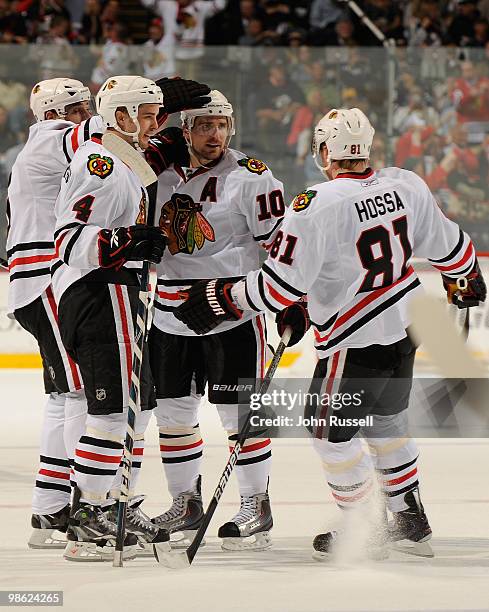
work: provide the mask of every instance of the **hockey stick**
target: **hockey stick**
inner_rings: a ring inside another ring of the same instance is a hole
[[[462,337],[457,331],[454,324],[450,319],[446,309],[439,299],[430,295],[424,294],[413,298],[409,306],[415,340],[424,345],[438,366],[445,377],[466,379],[467,393],[464,398],[474,413],[487,419],[489,415],[489,382],[486,371],[472,355],[468,349]]]
[[[247,417],[243,425],[241,430],[238,434],[236,443],[229,457],[216,489],[203,517],[202,523],[196,533],[192,542],[185,552],[178,553],[170,559],[172,563],[171,567],[185,568],[191,565],[199,548],[231,474],[238,459],[239,454],[245,442],[248,437],[251,426],[251,421],[254,411],[249,410]],[[258,393],[260,396],[268,390],[279,363],[291,337],[292,329],[287,326],[281,338],[269,367],[260,386]],[[169,566],[165,557],[159,555],[159,551],[153,546],[155,557],[160,564]]]
[[[116,544],[113,563],[113,567],[122,567],[126,518],[132,466],[136,415],[140,413],[140,381],[142,365],[144,344],[148,325],[148,315],[152,300],[149,292],[155,290],[156,272],[154,267],[148,261],[144,261],[141,274],[140,287],[135,329],[135,337],[133,349],[133,358],[130,384],[126,434],[121,464],[121,488],[118,504]],[[147,225],[154,225],[157,188],[157,176],[140,154],[124,140],[111,132],[107,132],[102,138],[102,145],[121,160],[136,174],[147,189],[148,201],[146,220]],[[164,552],[160,551],[161,556],[165,556]]]

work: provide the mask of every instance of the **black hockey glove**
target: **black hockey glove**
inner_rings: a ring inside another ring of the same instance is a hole
[[[442,274],[443,285],[447,293],[448,302],[458,306],[459,309],[478,306],[480,302],[484,302],[486,298],[487,290],[477,259],[471,271],[467,276],[458,278],[452,278]]]
[[[180,77],[170,78],[165,77],[156,81],[156,85],[161,88],[163,95],[163,106],[162,111],[166,114],[170,114],[190,109],[200,108],[212,100],[208,95],[211,89],[206,85],[192,80],[182,79]]]
[[[287,307],[276,315],[276,321],[278,334],[282,336],[286,327],[292,327],[292,334],[288,344],[289,347],[298,343],[303,337],[309,328],[310,326],[310,321],[307,306],[307,298],[301,298],[300,300]]]
[[[190,158],[186,141],[183,136],[183,131],[177,127],[171,127],[165,129],[152,138],[147,149],[145,150],[144,155],[147,162],[158,176],[173,163],[175,163],[180,166],[187,167],[190,165]]]
[[[193,285],[188,292],[179,292],[181,298],[187,300],[174,311],[175,317],[187,325],[191,330],[200,335],[208,333],[223,321],[240,319],[243,313],[232,301],[230,292],[234,283],[226,279],[201,280]]]
[[[120,227],[112,230],[104,229],[99,232],[98,244],[99,262],[101,268],[114,268],[118,270],[128,261],[149,261],[153,263],[160,263],[166,246],[166,237],[159,228],[140,224],[129,227]]]

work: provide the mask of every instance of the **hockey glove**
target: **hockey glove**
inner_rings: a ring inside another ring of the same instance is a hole
[[[152,138],[147,149],[145,150],[144,155],[147,162],[158,176],[173,163],[175,163],[180,166],[187,167],[190,165],[190,158],[186,141],[185,141],[181,128],[175,127],[171,127],[165,129]]]
[[[477,258],[471,271],[466,277],[452,278],[442,274],[443,285],[447,293],[448,302],[455,305],[461,309],[476,306],[485,301],[487,292],[486,285],[480,269]]]
[[[159,228],[142,225],[135,225],[130,227],[120,227],[112,230],[104,229],[99,232],[98,244],[99,264],[101,268],[114,268],[118,270],[128,261],[149,261],[153,263],[160,263],[166,246],[166,237]]]
[[[193,285],[188,292],[179,292],[180,298],[187,300],[174,311],[175,317],[187,325],[191,330],[200,335],[208,333],[223,321],[241,319],[243,312],[234,305],[230,292],[234,283],[226,279],[214,279],[210,281],[206,280],[200,281]]]
[[[182,79],[180,77],[170,78],[165,77],[156,81],[156,85],[161,88],[163,95],[163,106],[162,110],[166,115],[189,109],[200,108],[212,100],[208,95],[211,89],[206,85],[192,80]]]
[[[292,328],[292,334],[288,344],[289,347],[298,343],[303,337],[309,328],[310,326],[310,321],[307,306],[307,298],[301,298],[300,300],[287,307],[276,315],[277,330],[280,337],[288,326]]]

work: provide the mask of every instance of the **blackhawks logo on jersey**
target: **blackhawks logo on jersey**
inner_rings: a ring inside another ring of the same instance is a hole
[[[136,220],[136,224],[146,224],[146,197],[145,193],[143,189],[141,189],[141,194],[142,192],[141,199],[139,205],[139,212]]]
[[[90,154],[88,157],[87,167],[91,175],[95,175],[100,178],[104,179],[112,173],[114,164],[113,159],[109,157],[98,155],[100,154]]]
[[[308,208],[313,198],[317,195],[317,191],[311,190],[307,190],[297,195],[294,199],[292,205],[294,211],[299,212]]]
[[[189,195],[175,193],[162,207],[159,223],[160,228],[167,234],[168,240],[168,249],[172,255],[179,253],[192,254],[196,245],[199,250],[203,247],[206,239],[211,242],[215,242],[215,234],[212,227],[202,214],[202,205],[193,201]]]
[[[269,169],[264,162],[255,158],[244,158],[238,161],[238,165],[246,168],[249,172],[261,175],[264,172]]]

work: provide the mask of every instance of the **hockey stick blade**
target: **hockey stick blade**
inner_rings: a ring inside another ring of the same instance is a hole
[[[429,295],[425,294],[414,297],[409,307],[412,323],[412,329],[416,341],[423,344],[444,376],[448,378],[455,378],[464,379],[467,386],[467,392],[464,398],[473,412],[487,419],[489,415],[489,382],[486,369],[472,356],[465,343],[463,337],[458,333],[454,324],[450,319],[444,306],[439,299]]]
[[[154,543],[152,546],[154,556],[158,563],[163,566],[172,569],[184,569],[190,566],[190,561],[186,552],[164,552],[158,549]]]
[[[144,186],[146,187],[157,181],[157,176],[141,154],[138,153],[133,147],[120,137],[112,132],[106,132],[102,137],[102,145],[108,150],[115,155],[129,167],[139,178]]]
[[[172,565],[167,565],[167,567],[174,567],[183,568],[190,567],[199,549],[211,520],[217,507],[226,485],[236,464],[242,448],[249,434],[249,430],[251,419],[253,412],[250,410],[245,422],[242,426],[235,445],[230,453],[228,461],[221,476],[218,484],[210,501],[202,519],[202,523],[196,533],[192,542],[185,552],[178,553],[180,560],[171,559]],[[292,335],[292,329],[288,326],[284,332],[276,349],[275,354],[261,383],[258,393],[259,397],[268,390],[279,363]],[[155,552],[155,556],[160,564],[166,565],[167,558],[159,559]]]

